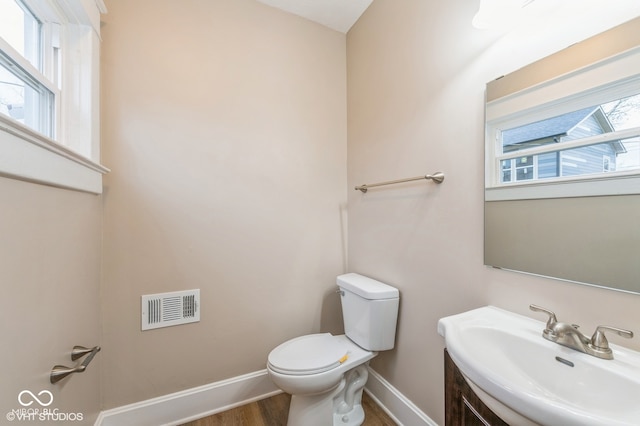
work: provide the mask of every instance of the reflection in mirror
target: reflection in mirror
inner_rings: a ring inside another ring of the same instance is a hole
[[[632,171],[640,169],[640,140],[638,136],[626,137],[624,130],[628,131],[640,127],[640,94],[629,96],[599,105],[594,105],[535,122],[506,129],[501,131],[502,147],[502,154],[509,153],[508,158],[500,161],[500,183],[531,181],[561,177],[603,174],[618,171]],[[527,151],[531,148],[547,146],[547,152],[534,155],[522,155],[521,151]],[[558,149],[567,146],[571,148]]]
[[[486,116],[485,239],[485,265],[633,292],[640,293],[640,132],[640,17],[487,84]]]

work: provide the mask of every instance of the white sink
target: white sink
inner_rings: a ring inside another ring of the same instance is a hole
[[[437,332],[445,338],[446,346],[451,357],[472,387],[476,390],[480,399],[508,422],[516,416],[521,416],[538,424],[552,426],[588,426],[640,425],[640,353],[612,344],[614,360],[600,359],[546,340],[541,336],[546,323],[490,306],[439,319]],[[501,412],[505,405],[510,412]],[[514,424],[526,423],[522,420]]]

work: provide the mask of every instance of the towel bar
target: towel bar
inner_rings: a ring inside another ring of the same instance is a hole
[[[409,178],[390,181],[383,182],[372,184],[365,184],[355,187],[356,190],[360,190],[362,193],[366,193],[369,188],[380,186],[395,184],[413,181],[425,179],[428,180],[433,180],[434,182],[439,184],[443,182],[444,178],[444,174],[441,172],[437,172],[432,175],[428,175],[420,176]]]

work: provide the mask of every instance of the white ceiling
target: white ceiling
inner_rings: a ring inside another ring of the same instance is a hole
[[[257,0],[260,2],[285,11],[305,18],[345,34],[374,0]]]

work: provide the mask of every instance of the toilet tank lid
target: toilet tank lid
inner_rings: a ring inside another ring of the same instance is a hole
[[[381,282],[356,273],[347,273],[337,277],[337,285],[341,288],[347,290],[364,298],[370,300],[399,298],[399,292],[396,288]]]

